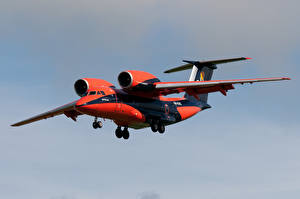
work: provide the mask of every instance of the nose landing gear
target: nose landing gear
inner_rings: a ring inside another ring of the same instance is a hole
[[[118,126],[116,130],[115,129],[115,134],[117,138],[121,138],[123,137],[124,139],[128,139],[130,136],[128,129],[128,127],[124,127],[123,131],[121,128],[121,126]]]
[[[101,128],[103,127],[103,123],[101,121],[97,121],[97,117],[95,117],[95,119],[92,125],[94,129]]]

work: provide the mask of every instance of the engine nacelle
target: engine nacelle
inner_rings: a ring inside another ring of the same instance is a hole
[[[108,87],[114,87],[114,85],[107,81],[101,79],[91,78],[84,78],[76,81],[74,85],[74,88],[78,96],[79,95],[81,97],[85,95],[86,95],[89,90],[94,89],[105,86]]]
[[[118,81],[121,87],[124,89],[132,90],[145,91],[153,89],[153,83],[158,82],[160,82],[160,80],[155,76],[147,72],[142,71],[128,70],[129,71],[124,71],[120,73],[118,77]]]

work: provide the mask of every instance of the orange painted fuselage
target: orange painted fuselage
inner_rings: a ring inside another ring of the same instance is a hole
[[[88,94],[76,102],[76,110],[81,113],[96,117],[111,119],[119,126],[126,126],[137,129],[141,128],[148,127],[151,119],[159,118],[161,120],[167,125],[175,123],[186,119],[201,111],[200,107],[190,102],[184,98],[168,98],[160,96],[158,97],[150,97],[130,94],[120,89],[116,89],[112,87],[104,86],[100,86],[90,90]]]

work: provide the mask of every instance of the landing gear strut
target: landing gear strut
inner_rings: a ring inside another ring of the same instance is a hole
[[[165,125],[161,122],[163,121],[158,120],[154,120],[156,119],[152,120],[151,125],[150,123],[151,129],[153,132],[157,132],[157,131],[162,134],[165,132]]]
[[[118,126],[116,130],[115,129],[115,134],[117,138],[121,138],[123,137],[124,139],[128,139],[130,135],[128,129],[128,127],[124,127],[124,128],[122,131],[121,126]]]
[[[95,117],[95,119],[92,126],[93,126],[94,129],[101,128],[102,128],[103,124],[101,121],[97,121],[97,117]]]

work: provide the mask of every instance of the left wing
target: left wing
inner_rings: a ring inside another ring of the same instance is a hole
[[[186,92],[193,95],[214,92],[219,91],[223,94],[225,95],[228,90],[234,89],[233,84],[239,84],[261,82],[271,81],[290,80],[290,78],[282,77],[278,78],[268,78],[246,79],[224,80],[197,81],[193,81],[173,82],[160,82],[154,83],[155,89],[156,92],[162,95],[166,95],[175,93]]]
[[[75,121],[78,115],[80,115],[82,114],[75,110],[75,106],[77,101],[75,101],[57,108],[43,113],[27,119],[11,125],[12,126],[16,127],[17,126],[21,126],[27,124],[44,119],[45,119],[59,115],[64,114],[68,117],[69,117]]]

